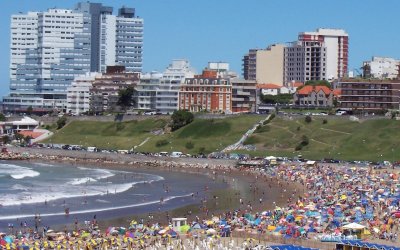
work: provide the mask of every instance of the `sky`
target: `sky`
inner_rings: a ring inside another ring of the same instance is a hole
[[[114,15],[122,5],[136,8],[136,14],[144,19],[144,38],[143,71],[163,71],[173,59],[188,59],[193,67],[199,72],[211,61],[221,61],[230,63],[231,70],[241,74],[242,57],[252,48],[264,48],[273,43],[284,43],[297,40],[298,32],[313,31],[319,28],[342,28],[349,34],[349,70],[359,69],[363,61],[370,60],[372,56],[384,56],[400,58],[400,40],[399,23],[397,17],[400,6],[400,0],[387,0],[383,1],[373,0],[273,0],[96,0],[105,5],[114,7]],[[7,95],[9,88],[9,72],[10,18],[12,14],[23,13],[30,11],[44,11],[52,7],[65,8],[73,8],[78,1],[72,0],[0,0],[0,96]]]

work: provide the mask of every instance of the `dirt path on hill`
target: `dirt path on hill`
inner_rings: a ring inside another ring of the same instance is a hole
[[[323,128],[319,128],[322,130],[329,131],[333,132],[340,133],[348,135],[351,135],[351,133],[340,131],[329,129]]]

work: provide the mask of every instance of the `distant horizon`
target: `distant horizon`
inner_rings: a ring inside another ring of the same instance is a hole
[[[398,47],[400,40],[400,35],[395,32],[397,25],[393,20],[400,6],[400,1],[390,0],[378,4],[375,0],[367,0],[362,2],[341,0],[331,1],[310,0],[306,2],[291,0],[278,0],[264,1],[260,0],[240,1],[235,2],[224,0],[217,1],[209,0],[198,1],[192,0],[175,0],[171,2],[160,0],[104,0],[95,1],[114,8],[114,14],[121,6],[135,8],[136,14],[144,19],[144,30],[143,73],[155,71],[161,72],[175,59],[187,59],[198,74],[207,66],[208,62],[226,62],[230,64],[230,69],[242,77],[242,59],[249,49],[258,48],[263,49],[273,44],[286,44],[296,40],[299,32],[310,32],[321,28],[344,29],[349,35],[349,71],[360,70],[363,61],[367,61],[374,57],[383,57],[400,58],[400,51]],[[60,0],[55,3],[48,0],[35,1],[21,0],[17,4],[10,0],[5,0],[0,3],[2,15],[0,15],[1,30],[4,35],[0,38],[0,51],[4,58],[0,62],[0,71],[1,97],[9,93],[10,20],[11,15],[33,11],[41,12],[53,7],[71,9],[80,1]]]

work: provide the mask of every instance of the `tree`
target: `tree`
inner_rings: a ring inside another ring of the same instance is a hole
[[[19,142],[21,142],[24,138],[25,137],[21,134],[17,133],[14,135],[14,138]]]
[[[174,131],[186,125],[191,123],[194,119],[194,115],[190,112],[185,110],[177,110],[179,111],[174,111],[174,112],[171,117],[172,118],[172,122],[171,127],[172,131]]]
[[[3,113],[0,113],[0,121],[6,121],[6,117],[5,116]]]
[[[260,97],[260,98],[263,103],[270,104],[277,104],[275,103],[282,104],[288,104],[292,102],[293,96],[292,94],[287,94],[269,95],[263,95],[263,93]]]
[[[2,140],[3,144],[7,144],[11,142],[11,138],[7,135],[4,135],[2,138]]]
[[[26,111],[27,114],[30,115],[32,114],[33,110],[32,106],[29,106]]]
[[[23,138],[26,145],[27,143],[29,145],[30,144],[32,139],[34,139],[32,137],[28,135],[29,136],[27,136]]]
[[[57,129],[60,129],[66,125],[67,119],[65,116],[62,117],[57,120]]]
[[[134,100],[133,98],[135,91],[134,87],[130,86],[125,89],[121,89],[118,93],[119,99],[118,97],[117,105],[121,107],[124,110],[134,105]]]
[[[311,85],[309,86],[325,86],[331,89],[332,87],[330,83],[326,80],[308,80],[310,81],[306,81],[304,85],[298,88],[299,91],[303,86]]]

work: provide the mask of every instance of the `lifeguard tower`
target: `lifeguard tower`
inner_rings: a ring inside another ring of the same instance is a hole
[[[172,226],[175,231],[180,229],[181,226],[186,225],[187,225],[187,218],[172,218]]]

